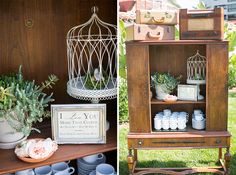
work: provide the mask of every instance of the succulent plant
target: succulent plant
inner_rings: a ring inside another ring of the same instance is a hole
[[[164,87],[164,91],[169,94],[170,93],[175,89],[180,82],[178,81],[180,80],[182,76],[181,75],[176,78],[168,73],[161,73],[155,72],[155,74],[154,72],[152,76],[151,74],[151,83],[153,87],[155,87],[159,85],[165,86]]]
[[[17,131],[22,132],[27,137],[33,129],[39,131],[35,128],[33,128],[33,124],[37,122],[42,122],[44,117],[48,117],[49,113],[46,112],[45,107],[47,107],[50,101],[51,102],[55,100],[52,97],[53,94],[48,95],[42,91],[46,88],[52,88],[52,87],[58,79],[55,75],[50,75],[47,80],[40,85],[37,85],[34,80],[32,81],[24,80],[23,76],[20,65],[18,74],[2,75],[0,77],[0,118],[5,118],[9,125]]]

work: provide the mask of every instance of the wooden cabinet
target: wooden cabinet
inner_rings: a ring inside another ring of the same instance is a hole
[[[227,86],[228,60],[228,41],[198,40],[181,40],[179,41],[164,41],[152,42],[154,41],[127,42],[126,46],[127,52],[128,97],[129,107],[130,131],[128,135],[128,147],[129,151],[128,162],[130,170],[133,173],[140,169],[135,168],[137,157],[137,149],[144,149],[189,148],[219,148],[221,153],[221,148],[227,148],[227,155],[229,158],[230,134],[227,130],[228,91]],[[178,101],[171,103],[167,103],[150,97],[151,93],[150,75],[155,72],[168,72],[172,75],[177,76],[182,75],[181,84],[186,84],[187,74],[187,58],[195,54],[198,50],[201,54],[206,56],[206,85],[200,85],[201,93],[205,96],[204,100],[198,101]],[[154,120],[155,114],[167,108],[173,111],[187,111],[190,115],[186,131],[176,132],[163,132],[154,130]],[[202,131],[192,129],[191,115],[194,109],[201,109],[206,115],[206,129]],[[223,168],[222,173],[227,172],[228,162],[228,158],[221,168]]]

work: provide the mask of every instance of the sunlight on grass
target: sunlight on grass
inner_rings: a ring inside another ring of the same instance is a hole
[[[185,150],[159,150],[139,151],[139,160],[138,167],[177,167],[210,166],[214,166],[218,164],[216,163],[218,156],[218,149],[201,149],[189,150],[183,149]],[[231,153],[232,157],[230,167],[231,171],[230,175],[236,175],[236,126],[236,93],[230,93],[229,96],[228,129],[232,133],[231,146]],[[128,155],[127,144],[126,136],[128,132],[128,127],[124,126],[126,127],[121,127],[120,132],[120,146],[119,150],[120,154],[120,175],[128,175],[126,156]],[[207,175],[213,174],[210,173],[201,173]]]

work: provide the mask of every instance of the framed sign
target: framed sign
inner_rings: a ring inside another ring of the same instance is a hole
[[[52,128],[52,135],[53,139],[57,141],[58,144],[105,144],[106,142],[106,104],[69,104],[67,105],[51,105],[51,110],[52,118],[51,116]]]
[[[196,85],[178,85],[178,100],[182,100],[197,101],[198,91],[198,86]]]

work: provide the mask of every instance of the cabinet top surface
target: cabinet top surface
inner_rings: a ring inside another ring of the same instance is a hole
[[[143,45],[141,44],[148,45],[158,45],[173,44],[173,45],[178,44],[226,44],[229,42],[226,40],[147,40],[143,41],[127,41],[126,44],[131,45],[129,44],[136,45]]]

